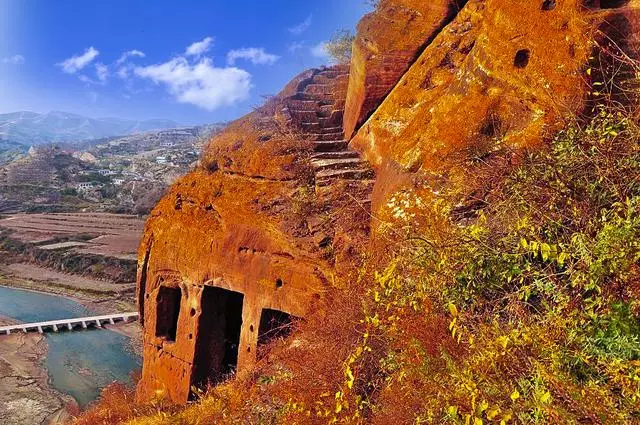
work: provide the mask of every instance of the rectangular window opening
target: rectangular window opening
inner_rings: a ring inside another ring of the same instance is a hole
[[[278,339],[285,338],[291,335],[295,327],[295,323],[300,319],[287,313],[281,311],[270,309],[263,309],[262,311],[258,336],[258,346],[257,353],[258,359],[263,358],[267,350],[270,343]]]
[[[156,327],[156,336],[163,338],[170,342],[175,342],[177,334],[178,321],[182,296],[181,289],[162,286],[159,290],[157,298]]]
[[[218,384],[226,379],[234,373],[237,367],[242,319],[244,295],[240,293],[209,286],[205,286],[202,294],[201,303],[202,312],[199,318],[192,383],[196,388],[205,389],[209,386]]]

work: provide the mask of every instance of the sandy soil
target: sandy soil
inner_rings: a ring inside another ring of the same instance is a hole
[[[80,276],[67,274],[42,267],[33,264],[21,263],[16,263],[4,266],[4,269],[12,275],[20,278],[41,281],[45,281],[58,286],[64,285],[82,290],[87,290],[112,294],[119,294],[125,292],[131,292],[135,287],[135,283],[125,284],[118,284],[89,278]]]

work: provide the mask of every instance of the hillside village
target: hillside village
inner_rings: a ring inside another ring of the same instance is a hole
[[[75,144],[32,146],[27,153],[10,162],[0,169],[0,213],[8,214],[20,212],[69,212],[80,211],[146,214],[164,192],[165,188],[196,165],[203,145],[210,136],[223,128],[222,124],[204,126],[163,130]]]

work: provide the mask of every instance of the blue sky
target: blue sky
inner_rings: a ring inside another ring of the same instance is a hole
[[[295,75],[305,69],[328,63],[321,45],[339,28],[353,29],[360,18],[368,9],[364,0],[205,0],[201,1],[83,0],[0,0],[0,113],[24,110],[39,112],[59,110],[95,117],[107,116],[138,119],[165,118],[188,124],[222,121],[239,117],[261,102],[261,95],[275,94]]]

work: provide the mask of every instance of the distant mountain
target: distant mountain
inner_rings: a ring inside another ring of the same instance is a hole
[[[140,121],[114,118],[91,118],[64,112],[54,111],[46,114],[41,114],[30,112],[19,112],[4,114],[0,114],[0,142],[29,146],[51,143],[70,142],[78,142],[116,136],[120,136],[178,127],[178,123],[168,120],[161,119]]]

